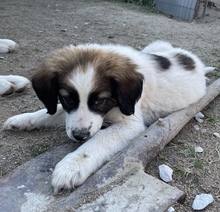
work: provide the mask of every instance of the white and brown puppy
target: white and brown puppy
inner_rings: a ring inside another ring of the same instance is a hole
[[[179,48],[173,48],[171,44],[163,41],[156,41],[140,52],[132,48],[118,45],[100,45],[96,44],[73,46],[67,47],[53,52],[43,60],[32,79],[33,87],[39,98],[47,108],[33,113],[26,113],[9,118],[4,125],[5,129],[31,130],[35,128],[52,127],[66,123],[66,133],[71,139],[85,143],[62,159],[56,166],[52,176],[52,183],[56,194],[61,188],[70,189],[81,184],[115,154],[126,146],[129,141],[145,130],[145,126],[149,125],[159,118],[179,109],[184,108],[197,101],[206,93],[205,73],[207,69],[198,57],[191,53]],[[111,123],[110,127],[100,130],[104,122]],[[59,99],[62,104],[57,104]]]

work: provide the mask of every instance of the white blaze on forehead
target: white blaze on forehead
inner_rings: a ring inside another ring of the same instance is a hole
[[[68,79],[69,83],[75,87],[75,88],[78,92],[80,99],[80,103],[81,103],[85,104],[88,100],[88,96],[91,91],[92,91],[94,80],[94,71],[93,67],[89,66],[88,67],[85,71],[80,69],[75,71]]]
[[[68,86],[73,86],[74,89],[78,91],[80,101],[79,103],[79,107],[75,110],[74,110],[66,116],[66,130],[69,137],[74,140],[73,131],[75,130],[88,129],[90,136],[92,136],[101,128],[103,120],[102,116],[93,112],[89,110],[88,105],[88,101],[89,95],[93,89],[94,85],[95,72],[92,66],[88,66],[87,70],[82,70],[78,69],[68,77]]]

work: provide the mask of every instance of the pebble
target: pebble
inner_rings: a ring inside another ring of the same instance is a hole
[[[220,134],[216,132],[212,134],[216,137],[219,138],[220,138]]]
[[[27,186],[24,185],[20,185],[22,186],[18,186],[17,189],[25,188]]]
[[[203,121],[204,115],[205,114],[203,114],[200,112],[195,115],[195,120],[200,123],[203,123],[204,119]]]
[[[198,125],[194,125],[194,129],[197,131],[201,130],[200,129],[200,127]]]
[[[168,182],[172,181],[172,177],[173,171],[170,167],[164,164],[162,165],[160,165],[159,168],[159,173],[160,177],[164,182]]]
[[[167,212],[175,212],[175,209],[173,207],[169,207],[171,208],[168,208]]]
[[[192,206],[193,210],[201,210],[205,208],[214,201],[214,199],[212,195],[211,194],[207,194],[201,193],[203,194],[196,195],[196,196],[193,202]]]
[[[207,132],[207,130],[205,129],[201,129],[201,133],[203,133],[203,134]]]
[[[195,148],[195,152],[198,153],[202,153],[204,151],[202,147],[198,146],[196,147]]]
[[[167,124],[166,123],[163,118],[159,118],[157,122],[157,125],[163,127]]]

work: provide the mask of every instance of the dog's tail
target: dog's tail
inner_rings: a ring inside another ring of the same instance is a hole
[[[168,42],[160,40],[158,40],[156,41],[151,43],[142,50],[143,53],[150,53],[163,52],[168,51],[174,48],[173,47],[169,42]]]

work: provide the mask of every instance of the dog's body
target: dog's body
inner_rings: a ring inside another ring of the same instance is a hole
[[[75,151],[69,154],[56,165],[52,178],[52,183],[56,192],[63,188],[73,188],[81,184],[95,171],[115,154],[126,146],[130,140],[134,138],[144,131],[146,125],[149,125],[159,118],[163,117],[176,110],[187,107],[201,98],[206,93],[205,73],[207,69],[201,61],[193,54],[179,48],[173,48],[171,44],[161,41],[156,41],[139,52],[129,47],[109,45],[80,45],[76,47],[70,46],[54,52],[47,57],[38,68],[32,80],[33,86],[39,98],[47,108],[33,113],[26,113],[9,118],[4,125],[5,129],[31,130],[35,128],[54,127],[66,123],[67,135],[75,141],[87,141]],[[112,124],[105,129],[99,130],[106,122]],[[59,97],[61,105],[56,106]]]

